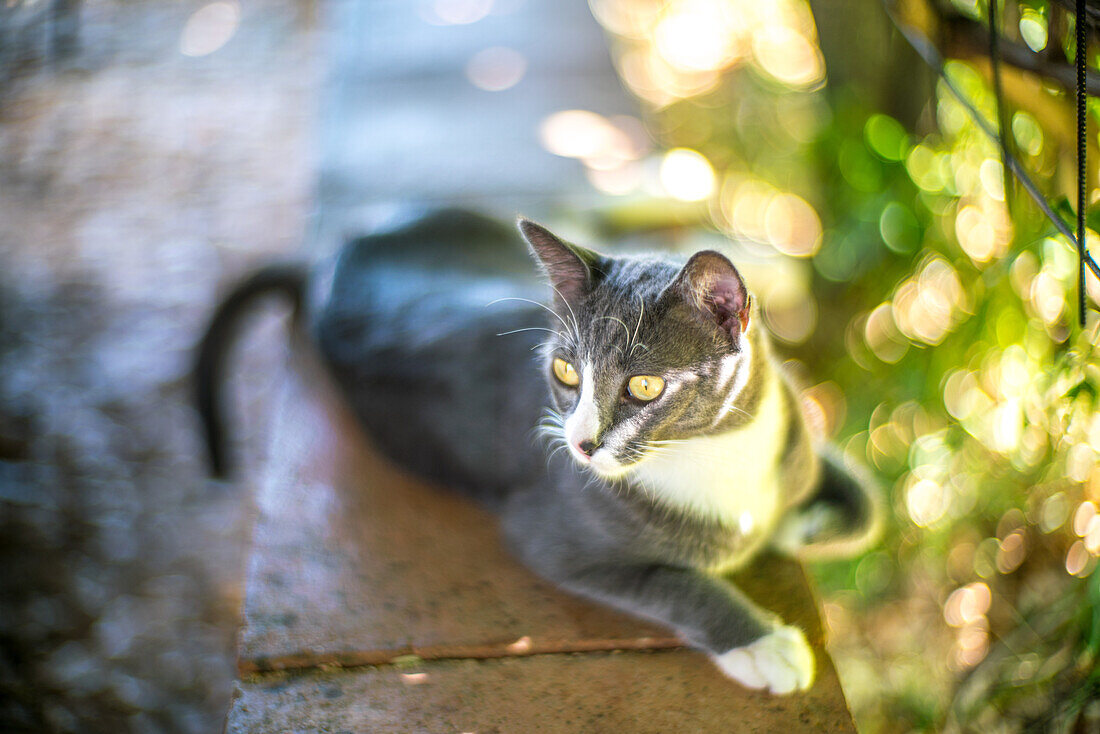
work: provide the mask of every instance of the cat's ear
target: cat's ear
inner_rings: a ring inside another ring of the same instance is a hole
[[[562,240],[545,228],[525,218],[519,218],[518,227],[549,279],[558,296],[570,304],[575,303],[591,289],[600,258],[598,254]]]
[[[662,299],[671,298],[682,300],[702,318],[718,327],[721,332],[730,339],[735,350],[739,347],[741,334],[748,329],[751,307],[751,300],[743,280],[734,265],[724,255],[712,250],[706,250],[697,253],[690,258],[662,295]]]

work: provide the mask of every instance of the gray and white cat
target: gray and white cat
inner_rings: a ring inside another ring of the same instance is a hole
[[[462,210],[445,210],[349,243],[340,256],[326,301],[310,319],[312,334],[354,409],[381,448],[401,465],[466,491],[498,512],[513,548],[532,569],[566,589],[669,626],[685,640],[708,653],[723,672],[746,686],[782,694],[810,687],[815,660],[802,632],[756,606],[726,579],[726,572],[746,565],[766,545],[794,554],[853,551],[870,543],[879,524],[879,500],[829,455],[815,452],[794,393],[777,368],[755,304],[736,268],[718,251],[702,251],[680,264],[657,256],[609,257],[565,242],[535,223],[520,219],[519,228],[552,288],[549,307],[538,304],[539,287],[513,233],[498,223]],[[245,283],[222,307],[200,353],[200,399],[216,459],[221,462],[217,372],[231,324],[250,298],[272,288],[299,296],[305,281],[292,271],[274,269]]]

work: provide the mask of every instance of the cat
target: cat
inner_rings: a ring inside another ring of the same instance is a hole
[[[530,568],[567,590],[671,627],[686,642],[706,652],[726,675],[746,686],[785,695],[811,686],[816,661],[802,631],[756,606],[725,577],[768,546],[800,556],[853,552],[872,542],[881,523],[881,502],[869,483],[855,479],[833,453],[814,448],[795,393],[777,367],[758,307],[733,263],[715,250],[696,252],[684,264],[656,255],[610,257],[565,241],[531,220],[519,219],[520,232],[549,286],[549,306],[537,298],[541,286],[512,229],[472,212],[447,209],[347,243],[337,260],[328,297],[308,318],[308,328],[352,407],[376,443],[396,462],[426,477],[463,490],[499,514],[510,546]],[[276,290],[300,302],[309,278],[300,270],[274,266],[250,278],[223,303],[200,349],[197,370],[201,409],[216,471],[226,469],[218,379],[226,346],[244,305],[262,293]]]

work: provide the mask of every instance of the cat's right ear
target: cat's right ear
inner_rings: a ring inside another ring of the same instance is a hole
[[[586,295],[593,285],[600,257],[597,253],[563,241],[544,227],[524,218],[519,218],[517,224],[523,236],[548,277],[551,285],[560,297],[569,304],[573,304]]]
[[[726,257],[717,251],[705,250],[694,254],[683,267],[661,296],[661,300],[673,299],[688,304],[697,315],[714,326],[728,338],[735,351],[739,349],[741,336],[748,328],[751,310],[751,300],[743,280],[736,268]]]

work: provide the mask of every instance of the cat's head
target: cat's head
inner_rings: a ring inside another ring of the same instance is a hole
[[[574,459],[607,479],[627,474],[639,462],[677,441],[713,431],[726,421],[734,399],[748,380],[753,348],[751,300],[740,274],[728,259],[716,251],[699,251],[682,266],[657,257],[609,257],[565,242],[541,226],[522,218],[518,226],[553,287],[554,336],[545,344],[545,369],[554,406],[562,418],[562,435]]]

